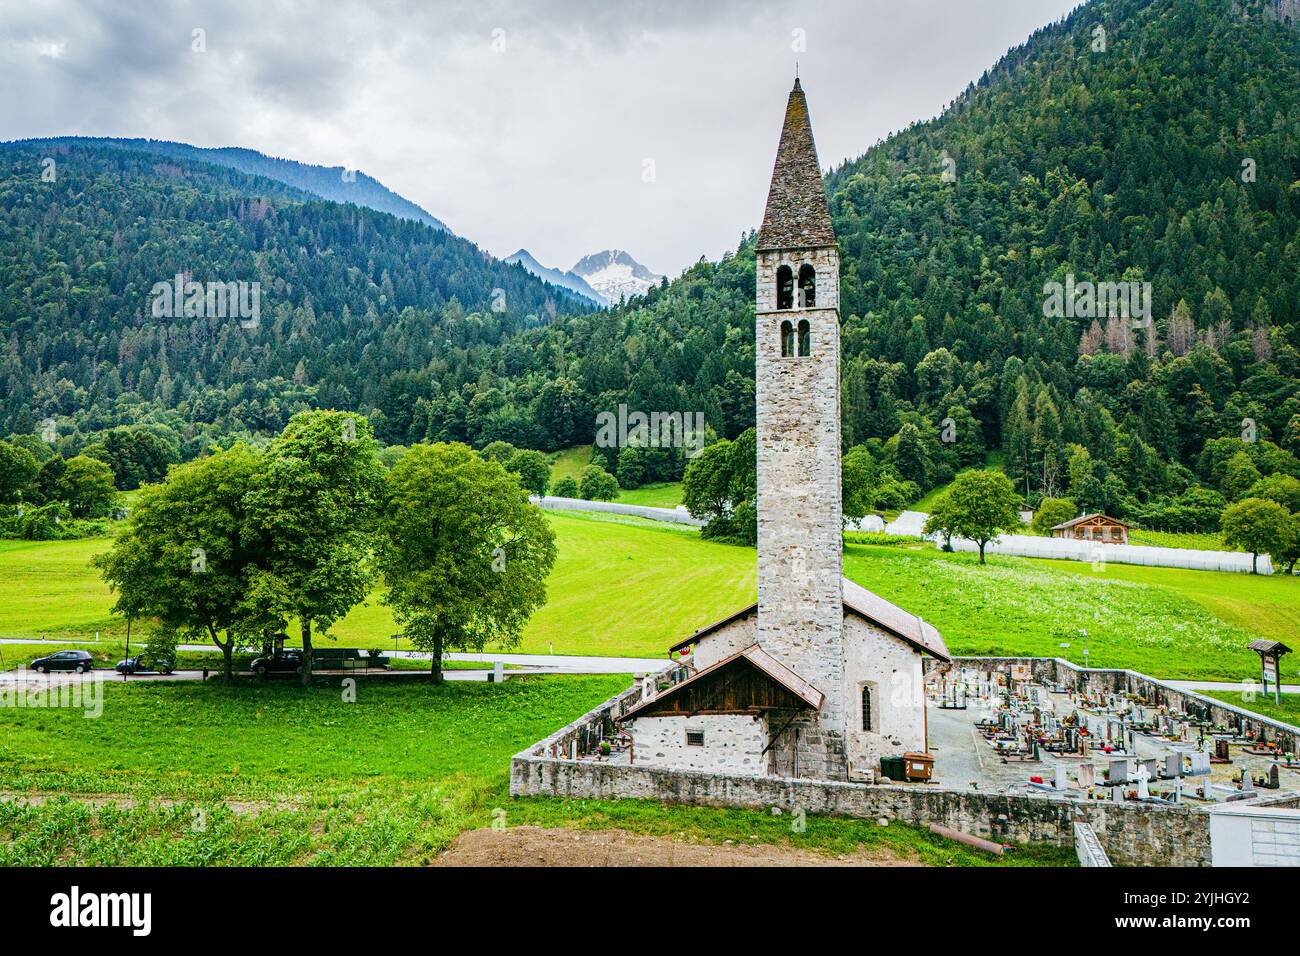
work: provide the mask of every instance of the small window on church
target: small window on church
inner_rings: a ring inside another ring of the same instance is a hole
[[[792,268],[787,265],[782,265],[777,270],[776,276],[777,296],[777,310],[788,310],[793,307],[794,297],[794,280]]]
[[[790,321],[786,320],[781,323],[781,353],[782,357],[793,357],[795,354],[795,345],[794,326]]]
[[[687,746],[703,747],[705,742],[703,730],[686,730],[686,742]]]
[[[810,356],[810,323],[806,320],[800,320],[798,327],[798,354],[801,358]]]
[[[799,270],[799,282],[800,306],[804,308],[813,308],[816,303],[816,275],[814,267],[810,264],[804,264]]]
[[[872,689],[870,685],[864,685],[862,688],[862,698],[861,702],[862,718],[862,731],[869,732],[873,730],[872,709]]]

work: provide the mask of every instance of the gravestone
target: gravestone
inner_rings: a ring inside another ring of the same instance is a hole
[[[1077,775],[1079,786],[1086,790],[1091,788],[1095,785],[1096,779],[1096,768],[1092,763],[1088,762],[1079,765]]]
[[[1118,758],[1110,760],[1108,769],[1109,773],[1108,780],[1113,785],[1127,783],[1129,779],[1128,770],[1128,762],[1127,758]]]

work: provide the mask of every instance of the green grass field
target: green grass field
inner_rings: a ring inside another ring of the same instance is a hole
[[[303,691],[291,682],[245,683],[228,688],[214,683],[107,683],[101,717],[87,720],[79,710],[0,708],[0,791],[28,798],[0,800],[0,865],[388,865],[425,863],[463,830],[503,819],[507,825],[611,827],[718,843],[739,837],[751,843],[786,843],[826,852],[844,852],[863,845],[936,865],[988,865],[998,861],[913,827],[810,817],[805,833],[792,833],[788,822],[757,811],[672,807],[646,801],[514,800],[507,795],[509,757],[628,685],[626,676],[517,678],[502,684],[399,684],[358,681],[355,702],[345,702],[338,686],[323,680]],[[1018,864],[1070,864],[1070,851],[1024,848],[1009,859]]]
[[[616,499],[617,503],[665,508],[675,508],[682,503],[682,486],[680,482],[664,482],[644,485],[635,489],[622,489]]]
[[[551,460],[551,482],[552,486],[562,478],[568,477],[578,481],[584,468],[591,463],[591,445],[579,445],[554,453],[550,456]]]
[[[1221,690],[1211,690],[1202,692],[1207,695],[1260,715],[1295,725],[1300,725],[1300,695],[1282,693],[1281,704],[1275,703],[1272,696],[1265,696],[1260,690],[1253,701],[1244,701],[1241,691]],[[1284,683],[1289,679],[1284,675]]]
[[[846,549],[846,573],[855,580],[937,625],[954,653],[966,654],[1062,654],[1081,662],[1085,628],[1092,665],[1132,667],[1158,677],[1236,679],[1253,674],[1258,662],[1243,646],[1255,636],[1290,641],[1300,627],[1300,582],[1295,579],[1110,564],[1098,573],[1087,563],[994,556],[982,569],[970,554],[946,554],[926,545],[895,546],[852,543]],[[559,557],[549,585],[549,601],[527,626],[519,651],[660,657],[674,641],[754,600],[757,585],[754,550],[705,541],[692,529],[612,515],[548,513],[558,538]],[[0,542],[0,579],[6,582],[9,599],[0,604],[0,637],[93,638],[97,627],[106,641],[121,642],[124,626],[110,617],[111,595],[87,562],[109,544],[106,539],[48,543]],[[392,648],[396,626],[377,596],[336,624],[331,633],[341,645]]]
[[[1235,551],[1224,544],[1221,534],[1183,533],[1149,531],[1141,529],[1131,529],[1129,536],[1129,543],[1135,545],[1214,551]]]

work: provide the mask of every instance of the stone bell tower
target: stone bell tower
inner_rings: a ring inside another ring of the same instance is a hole
[[[804,94],[797,78],[789,97],[757,249],[756,356],[758,531],[758,643],[822,692],[825,700],[817,723],[833,737],[844,733],[840,391],[839,258]]]

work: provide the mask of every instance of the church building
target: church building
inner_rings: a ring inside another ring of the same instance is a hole
[[[646,698],[624,715],[623,726],[631,735],[633,764],[717,772],[840,780],[874,779],[882,756],[927,750],[923,655],[950,660],[944,641],[932,625],[842,577],[839,258],[804,93],[797,78],[789,97],[757,249],[756,350],[758,566],[758,602],[689,636],[670,650],[690,653],[691,676]]]

